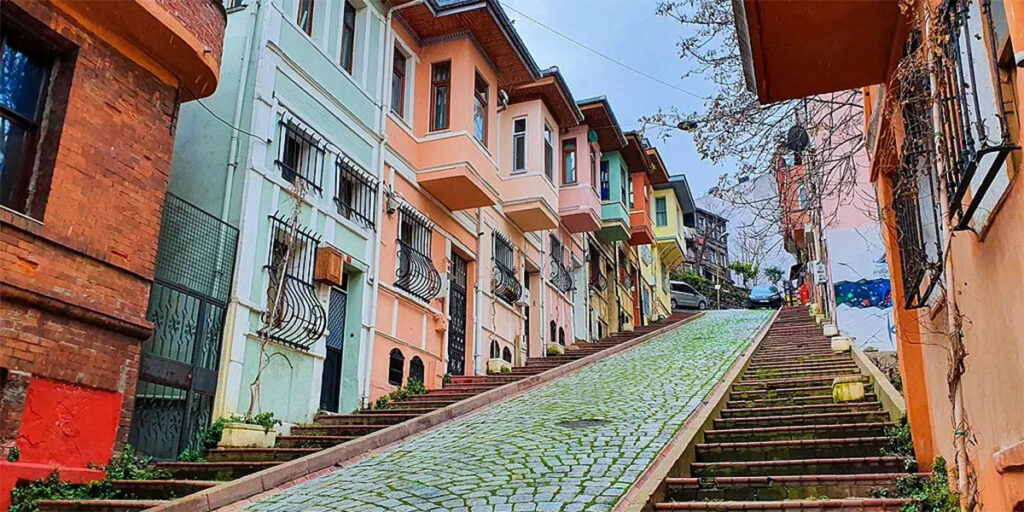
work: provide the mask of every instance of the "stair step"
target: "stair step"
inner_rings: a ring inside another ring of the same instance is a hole
[[[840,412],[881,411],[881,405],[877,402],[849,402],[845,403],[807,404],[788,406],[732,408],[725,409],[721,413],[722,418],[756,417],[765,416],[795,415]]]
[[[751,441],[696,444],[697,461],[704,462],[750,461],[761,460],[788,460],[838,457],[865,457],[878,454],[891,438],[884,436],[873,437],[770,441]]]
[[[904,505],[910,504],[909,500],[897,499],[850,498],[839,500],[732,501],[710,502],[672,502],[655,504],[655,510],[700,510],[722,512],[744,512],[754,510],[765,512],[819,512],[840,510],[844,512],[899,512]]]
[[[781,379],[755,380],[747,380],[736,383],[733,388],[738,391],[743,391],[763,389],[775,389],[819,385],[827,385],[830,387],[834,379],[834,376],[821,376],[817,377],[808,377]],[[865,383],[870,382],[869,376],[862,376],[860,380]]]
[[[210,488],[221,483],[216,481],[200,480],[111,480],[111,486],[136,499],[149,500],[178,498]]]
[[[417,413],[397,413],[390,409],[378,409],[376,413],[372,414],[365,414],[361,412],[357,414],[328,414],[318,415],[313,418],[316,425],[335,425],[339,426],[350,425],[380,425],[389,426],[409,420],[420,415]]]
[[[748,366],[748,371],[761,369],[785,371],[789,370],[812,369],[835,368],[849,368],[847,367],[857,368],[857,364],[848,358],[843,359],[814,361],[801,363],[795,362],[782,362]]]
[[[875,422],[881,422],[890,419],[889,413],[882,411],[868,412],[828,413],[766,416],[747,418],[723,418],[713,420],[714,428],[719,429],[759,427],[796,426],[819,424],[832,424],[844,422],[860,423]]]
[[[705,443],[756,441],[840,438],[873,437],[885,436],[886,429],[896,425],[891,422],[872,422],[868,423],[859,423],[785,426],[771,427],[724,429],[716,429],[705,431]]]
[[[740,382],[741,384],[749,380],[791,379],[795,378],[808,377],[831,376],[831,377],[851,375],[860,373],[859,368],[854,367],[837,369],[833,368],[821,369],[793,370],[781,371],[767,370],[758,370],[746,372]]]
[[[909,475],[906,473],[882,473],[878,474],[828,475],[784,475],[745,477],[669,478],[665,480],[667,493],[665,498],[671,501],[745,501],[750,500],[767,501],[811,499],[826,496],[832,499],[852,498],[871,495],[876,489],[894,489],[897,479]]]
[[[357,439],[362,436],[340,436],[318,435],[291,435],[287,436],[277,436],[277,446],[284,448],[326,448],[352,440]]]
[[[292,427],[291,432],[292,435],[310,435],[347,436],[359,436],[368,434],[389,427],[386,425],[304,425]]]
[[[830,393],[829,395],[807,396],[795,396],[766,399],[740,400],[729,400],[727,403],[727,408],[732,409],[760,407],[772,407],[789,405],[833,404],[833,399]],[[877,396],[873,393],[866,393],[864,402],[877,402]]]
[[[725,476],[757,476],[780,475],[833,474],[878,473],[893,473],[905,471],[903,458],[892,456],[875,456],[873,457],[812,458],[803,459],[712,462],[696,462],[691,464],[690,470],[692,475],[698,477]]]
[[[129,512],[150,509],[168,502],[161,500],[41,500],[37,502],[38,512]]]
[[[321,448],[218,448],[207,451],[206,458],[208,462],[226,462],[230,461],[243,462],[284,461],[289,461],[319,451]]]
[[[175,479],[202,480],[214,480],[221,481],[232,480],[279,464],[282,462],[270,461],[261,462],[162,462],[155,464],[156,468],[169,472]]]
[[[732,391],[730,397],[734,399],[762,399],[794,396],[798,397],[821,396],[832,396],[832,391],[831,384],[827,385],[809,386],[787,388],[765,389],[758,389],[742,391]],[[869,384],[866,389],[870,387]]]

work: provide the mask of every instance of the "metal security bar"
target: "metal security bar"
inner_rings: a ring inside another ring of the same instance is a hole
[[[1012,143],[1005,120],[1002,91],[998,83],[993,87],[994,103],[985,104],[985,98],[979,96],[981,81],[991,82],[991,76],[998,76],[998,61],[995,44],[985,44],[984,32],[994,33],[991,7],[989,1],[981,1],[978,8],[982,17],[972,17],[971,4],[968,0],[945,0],[939,11],[939,30],[947,32],[939,38],[941,50],[933,70],[936,75],[940,150],[949,204],[948,214],[954,229],[966,229],[1010,152],[1021,149],[1019,145]],[[972,193],[970,201],[964,204],[968,192]],[[982,180],[975,184],[979,171]]]
[[[425,301],[436,297],[441,288],[441,277],[433,265],[429,257],[418,251],[411,245],[400,239],[397,242],[398,248],[395,286]]]
[[[322,186],[326,148],[326,143],[310,130],[302,127],[295,121],[290,119],[282,119],[279,123],[279,131],[280,137],[278,158],[275,163],[280,169],[285,180],[291,183],[301,180],[318,193],[322,193]]]
[[[228,300],[231,287],[235,252],[238,238],[238,230],[181,198],[172,194],[166,194],[161,220],[159,241],[154,279],[175,284],[197,293],[224,302]]]
[[[607,279],[601,270],[603,257],[602,259],[601,255],[591,247],[590,275],[589,284],[592,289],[599,292],[602,292],[607,289],[608,283]]]
[[[369,229],[375,229],[375,219],[378,185],[378,180],[362,169],[346,155],[342,154],[336,158],[337,189],[334,200],[338,208],[338,212],[346,218],[357,222]]]
[[[552,268],[550,277],[552,285],[562,293],[564,293],[575,290],[573,279],[571,274],[563,262],[553,259],[551,263]]]
[[[264,325],[260,330],[260,334],[286,345],[305,350],[309,349],[323,334],[326,328],[326,313],[316,294],[313,278],[316,250],[320,241],[317,236],[299,225],[292,225],[276,216],[271,216],[271,239],[268,263],[265,267],[269,275],[266,310],[263,316]],[[277,296],[281,296],[281,301],[275,313],[270,314]]]
[[[511,241],[496,231],[493,235],[493,246],[494,252],[492,274],[492,292],[498,297],[510,305],[515,303],[522,295],[522,286],[515,274],[513,260],[514,251]]]

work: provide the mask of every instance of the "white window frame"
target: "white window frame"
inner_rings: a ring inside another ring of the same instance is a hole
[[[529,124],[527,115],[512,119],[513,136],[512,139],[512,174],[525,173],[528,167],[528,136]],[[523,143],[523,153],[522,157],[523,165],[522,169],[517,167],[517,139],[521,139]],[[516,123],[521,120],[523,123],[523,129],[521,132],[516,130]]]

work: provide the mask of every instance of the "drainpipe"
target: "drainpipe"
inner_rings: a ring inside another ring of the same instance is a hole
[[[244,105],[245,89],[248,78],[249,64],[252,46],[252,38],[255,31],[258,12],[261,6],[261,2],[255,2],[254,7],[249,14],[251,24],[245,35],[240,82],[241,89],[237,95],[232,120],[232,127],[238,127],[241,121],[242,112]],[[222,202],[220,220],[226,222],[229,213],[230,197],[232,192],[234,176],[238,166],[238,157],[240,141],[240,130],[234,129],[231,134],[229,145],[229,155],[227,165],[227,177]]]
[[[375,230],[373,252],[373,280],[369,316],[369,328],[362,363],[364,370],[363,382],[361,383],[360,398],[364,405],[369,401],[372,366],[372,355],[375,338],[379,296],[381,242],[383,225],[382,209],[385,201],[384,186],[379,186],[377,194],[377,229]],[[379,98],[379,123],[378,128],[381,138],[377,176],[384,178],[384,148],[389,144],[386,130],[387,116],[390,106],[390,97],[387,93],[388,71],[392,66],[393,52],[388,51],[393,32],[392,27],[393,15],[397,10],[424,3],[424,0],[415,0],[407,4],[389,7],[385,17],[383,40],[384,62],[380,69]],[[394,169],[387,178],[388,187],[393,187],[394,179]]]
[[[474,290],[473,349],[474,375],[480,374],[480,372],[483,368],[482,333],[483,299],[484,265],[482,253],[484,233],[483,228],[483,208],[477,208],[476,239],[477,243],[476,248],[476,276]]]

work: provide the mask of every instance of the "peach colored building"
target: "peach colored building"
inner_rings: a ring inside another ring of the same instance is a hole
[[[876,187],[892,287],[897,339],[904,393],[918,462],[926,469],[941,454],[949,463],[955,487],[985,510],[1024,511],[1024,336],[1024,318],[1019,312],[1024,293],[1024,192],[1021,188],[1021,99],[1024,95],[1024,6],[1019,0],[914,2],[906,10],[897,2],[788,3],[750,0],[738,4],[736,14],[748,82],[764,103],[863,86],[870,176]],[[914,59],[926,63],[920,80],[900,79],[899,65]],[[843,26],[814,21],[845,19]],[[927,26],[916,22],[926,15],[935,22]]]

